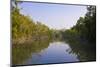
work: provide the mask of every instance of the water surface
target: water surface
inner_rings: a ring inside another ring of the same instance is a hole
[[[70,44],[68,44],[64,42],[53,42],[49,43],[49,46],[45,49],[44,49],[38,53],[34,53],[34,51],[31,56],[25,63],[26,64],[40,64],[51,63],[55,63],[68,62],[72,62],[79,61],[79,60],[76,54],[70,53],[71,49],[69,45]]]
[[[41,41],[33,41],[32,43],[28,42],[30,43],[19,44],[13,45],[12,54],[13,52],[12,56],[13,54],[12,59],[14,61],[12,61],[14,65],[20,65],[35,64],[41,64],[56,63],[60,63],[69,62],[73,62],[88,61],[95,61],[96,59],[96,51],[92,49],[94,48],[91,47],[87,45],[89,44],[85,43],[82,43],[76,40],[74,41],[54,41],[52,42],[48,40],[45,40]]]

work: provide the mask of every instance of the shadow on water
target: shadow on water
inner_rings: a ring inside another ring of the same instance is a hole
[[[71,49],[72,50],[68,53],[76,54],[79,60],[82,61],[96,61],[96,44],[90,43],[87,42],[83,40],[84,41],[80,41],[76,39],[69,39],[71,40],[66,40],[66,43],[69,43],[69,45]]]

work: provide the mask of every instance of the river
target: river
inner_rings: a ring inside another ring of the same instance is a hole
[[[52,41],[54,42],[43,40],[45,41],[36,41],[34,42],[33,40],[33,43],[27,43],[19,45],[17,45],[13,46],[12,53],[13,53],[12,60],[14,61],[12,61],[14,65],[25,65],[29,64],[27,65],[32,64],[44,64],[59,63],[63,63],[67,62],[65,63],[73,62],[88,61],[94,61],[96,60],[96,56],[95,52],[96,54],[95,50],[91,49],[90,48],[89,50],[90,46],[88,47],[85,43],[85,45],[81,43],[75,42],[77,41],[73,42],[75,41],[70,42],[62,41]]]

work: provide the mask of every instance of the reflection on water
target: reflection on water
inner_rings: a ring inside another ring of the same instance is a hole
[[[69,45],[63,42],[52,42],[54,43],[50,43],[49,47],[45,49],[39,53],[33,53],[31,58],[25,63],[27,64],[39,64],[50,63],[54,63],[67,62],[71,62],[78,61],[77,56],[78,55],[73,54],[69,54],[69,52],[71,49]],[[66,51],[67,50],[69,51]],[[35,62],[36,63],[34,63],[34,62]]]
[[[14,44],[13,47],[12,51],[13,51],[12,53],[13,57],[12,55],[13,64],[18,65],[22,65],[33,64],[37,64],[52,63],[56,63],[65,62],[69,62],[84,61],[91,61],[96,59],[95,56],[95,50],[91,49],[93,48],[89,49],[89,46],[87,46],[81,43],[75,41],[74,43],[74,41],[72,42],[68,41],[70,42],[58,41],[54,41],[52,42],[48,41],[44,40],[46,41],[33,41],[32,43],[18,44]]]
[[[29,43],[31,42],[27,43],[21,44],[13,44],[12,49],[12,62],[14,65],[19,64],[25,64],[23,62],[30,57],[32,53],[37,53],[41,52],[41,51],[49,46],[49,41],[32,41],[34,42]]]

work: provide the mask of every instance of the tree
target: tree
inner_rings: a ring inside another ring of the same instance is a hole
[[[80,17],[77,21],[76,25],[75,25],[70,29],[71,30],[64,33],[68,34],[66,33],[73,31],[75,32],[72,32],[74,35],[76,31],[76,35],[77,33],[79,37],[80,36],[81,39],[84,39],[89,41],[87,42],[96,43],[96,7],[94,6],[87,6],[87,12],[85,16],[86,17]]]

